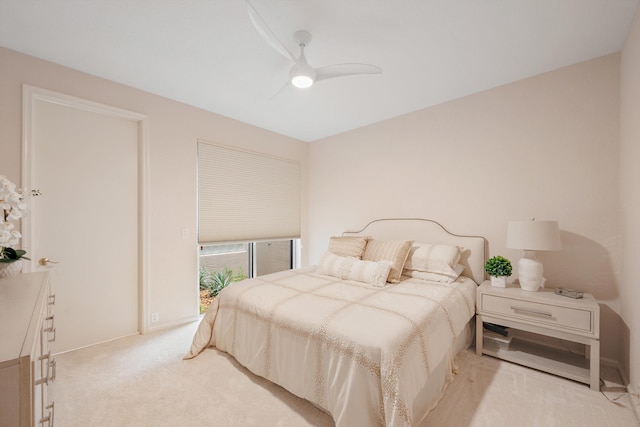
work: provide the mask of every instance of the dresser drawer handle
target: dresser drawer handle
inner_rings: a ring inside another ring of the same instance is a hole
[[[51,358],[49,364],[51,368],[52,373],[50,377],[48,378],[52,381],[55,381],[56,377],[56,372],[57,362],[55,358]]]
[[[56,370],[57,364],[55,359],[51,357],[51,353],[50,352],[46,354],[39,357],[39,361],[47,360],[46,367],[46,372],[44,377],[36,381],[35,380],[35,385],[47,384],[48,385],[50,381],[54,381],[56,377]]]
[[[552,318],[552,313],[525,308],[513,306],[509,307],[514,311],[516,312],[520,312],[524,314],[525,314],[540,316]]]
[[[48,340],[49,343],[55,342],[56,338],[56,328],[51,328],[46,330],[49,334],[50,336]],[[52,338],[51,336],[52,334]]]
[[[51,354],[50,350],[47,354],[42,355],[37,359],[42,362],[42,361],[46,360],[46,371],[40,374],[43,375],[39,380],[35,381],[35,385],[47,384],[48,385],[50,379],[49,376],[49,372],[51,364]]]
[[[40,420],[40,425],[45,425],[43,424],[47,423],[47,427],[54,427],[55,402],[53,402],[45,407],[49,411],[47,415]]]
[[[45,330],[47,332],[51,332],[54,328],[54,315],[52,315],[45,318],[46,325],[45,323]]]

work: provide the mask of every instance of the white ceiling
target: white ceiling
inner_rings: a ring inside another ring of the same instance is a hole
[[[291,64],[262,39],[249,20],[244,0],[0,0],[0,45],[169,98],[305,141],[312,141],[531,76],[620,50],[640,0],[251,0],[272,31],[293,51],[297,51],[291,35],[300,28],[312,32],[313,40],[306,50],[307,61],[314,67],[347,62],[371,63],[384,69],[382,75],[353,76],[322,81],[304,91],[288,86],[274,97],[286,81]]]

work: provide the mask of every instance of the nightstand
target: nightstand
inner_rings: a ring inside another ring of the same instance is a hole
[[[497,288],[492,286],[487,280],[477,288],[476,316],[476,353],[489,355],[587,384],[594,390],[599,390],[600,378],[599,306],[593,296],[585,293],[582,299],[573,299],[555,294],[554,289],[542,289],[536,292],[525,291],[518,287]],[[580,343],[589,346],[588,358],[582,355],[540,344],[518,336],[519,330],[567,341]],[[508,345],[501,345],[498,341],[484,340],[483,322],[501,325],[509,328],[509,335],[513,337]]]

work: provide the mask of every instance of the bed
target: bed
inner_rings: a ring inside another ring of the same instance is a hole
[[[251,371],[281,386],[330,414],[338,427],[367,426],[416,426],[437,403],[455,373],[454,357],[472,342],[476,286],[484,280],[485,239],[478,236],[464,236],[452,234],[434,220],[401,218],[376,220],[359,230],[332,237],[328,249],[317,266],[280,272],[238,282],[224,289],[218,296],[201,321],[186,359],[194,357],[206,348],[213,346],[230,354]]]

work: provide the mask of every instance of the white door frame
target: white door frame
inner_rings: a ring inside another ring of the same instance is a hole
[[[138,281],[138,294],[139,298],[138,317],[138,329],[143,334],[148,332],[150,323],[149,314],[148,233],[148,139],[148,119],[146,115],[114,107],[25,84],[23,88],[22,157],[22,187],[28,190],[32,189],[33,165],[33,157],[34,109],[35,101],[43,101],[108,116],[130,120],[138,123],[138,235],[138,262],[139,266]],[[23,248],[28,251],[32,248],[31,221],[27,215],[26,220],[22,219]],[[30,265],[26,264],[27,272],[31,269]]]

